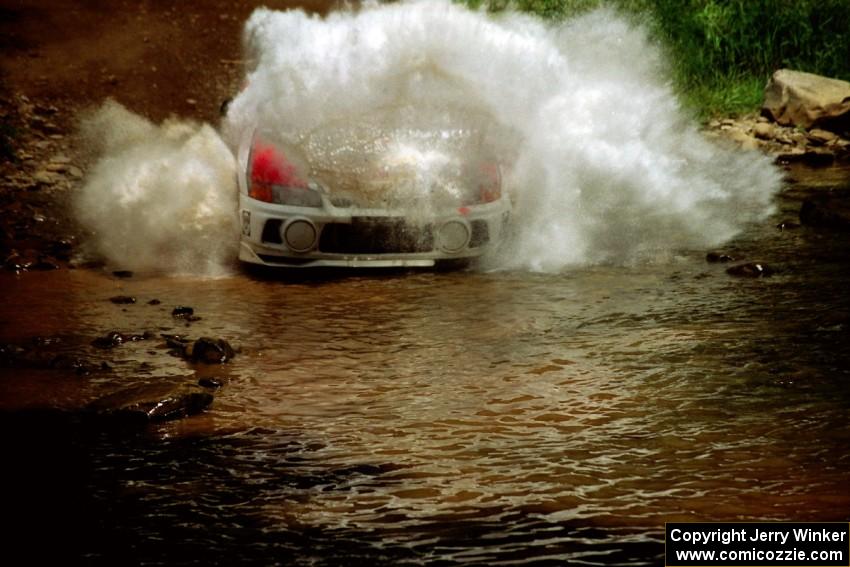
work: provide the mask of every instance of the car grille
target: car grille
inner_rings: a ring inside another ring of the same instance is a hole
[[[351,224],[331,223],[323,227],[319,243],[319,250],[326,253],[359,254],[406,253],[428,252],[434,249],[433,229],[431,225],[416,225],[410,224],[401,219],[372,218],[368,217],[353,217]]]
[[[280,231],[283,221],[279,219],[271,219],[266,221],[264,225],[261,239],[264,242],[276,244],[282,244],[283,242]]]
[[[469,245],[470,248],[478,248],[487,244],[490,240],[489,233],[489,228],[486,221],[482,220],[475,220],[471,222],[471,235]]]

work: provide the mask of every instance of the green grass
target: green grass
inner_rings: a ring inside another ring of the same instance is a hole
[[[850,81],[850,0],[465,0],[466,4],[498,11],[510,8],[539,15],[544,18],[558,20],[578,14],[603,4],[611,5],[628,15],[637,16],[648,23],[653,34],[668,52],[676,85],[684,100],[705,117],[720,114],[738,114],[756,110],[761,103],[764,85],[775,69],[791,68]]]

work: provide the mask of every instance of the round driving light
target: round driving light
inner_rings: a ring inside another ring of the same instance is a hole
[[[317,231],[313,224],[308,221],[298,219],[287,224],[283,232],[284,241],[290,249],[296,252],[306,252],[313,248],[316,242]]]
[[[460,221],[454,220],[445,223],[439,228],[438,235],[441,248],[447,252],[451,253],[460,251],[468,244],[470,236],[470,231],[466,224]]]

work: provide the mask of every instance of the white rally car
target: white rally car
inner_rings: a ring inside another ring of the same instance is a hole
[[[244,262],[279,267],[429,267],[443,261],[462,261],[478,257],[504,237],[512,205],[502,189],[502,162],[493,147],[499,142],[479,118],[459,110],[423,111],[411,108],[386,110],[353,120],[331,124],[297,135],[260,125],[247,134],[239,147],[239,211],[242,229],[239,257]]]

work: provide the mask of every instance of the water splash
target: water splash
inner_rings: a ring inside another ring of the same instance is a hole
[[[414,105],[424,109],[455,105],[471,107],[510,134],[506,182],[515,206],[514,233],[503,253],[490,259],[490,266],[555,271],[574,264],[632,261],[643,255],[677,248],[714,246],[736,235],[745,223],[766,217],[781,178],[768,159],[753,153],[724,149],[706,140],[679,105],[669,83],[662,54],[643,30],[609,10],[602,10],[553,26],[517,13],[493,17],[443,1],[416,1],[332,14],[323,20],[298,11],[256,10],[245,26],[246,51],[253,55],[247,88],[234,100],[225,129],[233,136],[258,122],[280,124],[283,131],[298,133],[341,118],[367,114],[383,107]]]
[[[211,126],[171,119],[158,126],[129,111],[114,101],[107,101],[101,108],[82,121],[83,138],[101,155],[74,201],[77,219],[94,234],[89,244],[113,266],[140,271],[217,275],[225,272],[235,257],[238,232],[235,213],[236,209],[235,160],[231,152]]]
[[[707,140],[679,104],[670,84],[661,52],[644,31],[606,8],[557,25],[515,13],[492,16],[440,0],[417,0],[333,13],[323,18],[296,11],[256,10],[246,23],[244,36],[247,65],[246,87],[231,104],[221,132],[232,149],[257,125],[274,127],[285,143],[294,143],[325,125],[372,115],[386,108],[418,108],[421,115],[447,108],[468,108],[481,127],[502,133],[493,138],[504,163],[504,182],[514,204],[513,231],[504,248],[486,259],[488,267],[553,271],[589,263],[628,263],[676,249],[714,246],[736,235],[745,224],[768,216],[781,176],[765,156],[723,148]],[[180,227],[157,245],[189,245],[172,264],[184,265],[199,257],[220,262],[231,249],[232,160],[207,126],[189,130],[170,122],[159,129],[145,124],[141,145],[113,148],[84,191],[84,217],[111,241],[100,247],[113,257],[127,258],[126,228],[110,227],[113,203],[104,204],[98,195],[103,192],[138,213],[158,208],[200,221],[184,223],[153,218],[131,230],[138,241],[148,241],[149,232]],[[152,249],[132,251],[148,263],[161,256]],[[195,246],[199,241],[215,247],[213,255]],[[162,205],[161,200],[180,200],[180,206]],[[195,161],[189,176],[184,164]],[[178,148],[183,157],[169,157]],[[120,182],[118,190],[106,185]]]

